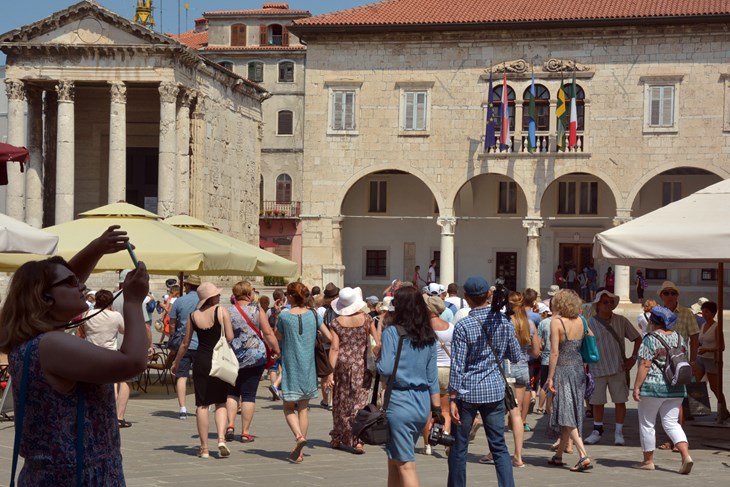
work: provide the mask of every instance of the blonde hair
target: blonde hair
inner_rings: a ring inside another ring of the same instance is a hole
[[[511,317],[519,343],[524,346],[530,342],[529,320],[524,307],[524,299],[522,293],[512,291],[507,298],[514,314]]]
[[[244,299],[254,301],[254,299],[251,295],[253,294],[253,288],[250,282],[244,280],[236,283],[232,288],[232,292],[237,300]]]
[[[560,289],[551,300],[551,305],[555,313],[565,318],[572,319],[576,318],[581,314],[582,304],[582,300],[574,290],[570,289]]]
[[[653,307],[657,305],[657,302],[653,299],[648,299],[644,301],[643,306],[643,311],[645,312],[649,312]]]
[[[8,353],[23,343],[41,334],[55,329],[54,324],[49,317],[49,313],[54,303],[46,297],[56,275],[55,266],[60,265],[70,269],[67,263],[63,258],[57,256],[46,260],[28,262],[19,267],[14,274],[10,283],[7,294],[0,312],[0,352]]]

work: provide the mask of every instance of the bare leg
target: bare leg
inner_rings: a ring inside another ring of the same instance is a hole
[[[117,404],[117,417],[119,420],[124,419],[125,414],[130,395],[130,388],[129,383],[123,382],[118,384],[118,392],[116,404]]]
[[[250,428],[255,409],[255,403],[251,402],[242,402],[241,407],[242,434],[250,435]]]
[[[227,427],[234,427],[235,423],[235,418],[237,413],[238,405],[238,401],[236,397],[229,396],[226,401],[227,421]]]
[[[424,442],[424,451],[425,453],[425,448],[428,444],[428,438],[431,427],[433,423],[432,418],[429,418],[426,423],[422,432],[422,434]]]
[[[444,431],[451,433],[451,418],[449,412],[449,403],[448,394],[441,394],[440,397],[440,401],[445,420],[444,425]]]
[[[580,458],[588,457],[588,455],[584,445],[583,441],[578,432],[577,428],[562,428],[568,430],[569,435],[578,451],[579,457]]]
[[[218,442],[225,442],[225,431],[228,424],[228,418],[226,406],[226,403],[215,404],[215,420],[216,428],[218,436]]]
[[[625,403],[618,403],[620,404],[615,404],[615,411],[616,423],[618,424],[622,424],[622,426],[624,422],[627,409]]]
[[[516,464],[520,464],[523,462],[522,455],[524,432],[522,418],[519,407],[515,407],[508,413],[510,429],[512,429],[515,448],[513,458]]]
[[[202,450],[207,451],[208,449],[208,429],[209,425],[208,412],[208,405],[196,407],[196,423],[199,435]]]
[[[185,407],[186,393],[187,377],[180,377],[176,379],[176,391],[179,405],[180,409]]]
[[[285,401],[283,407],[283,412],[284,412],[286,421],[295,438],[303,437],[302,431],[300,425],[299,416],[297,412],[294,408],[295,402]]]
[[[302,400],[298,402],[298,413],[299,423],[301,431],[301,435],[306,438],[307,437],[309,422],[308,418],[309,408],[309,400]]]
[[[416,466],[415,462],[402,462],[395,460],[389,460],[389,470],[388,487],[419,487],[419,483],[416,471]],[[391,465],[394,464],[394,469],[397,473],[398,480],[396,482],[395,479],[391,480]]]
[[[388,478],[387,487],[398,487],[402,486],[400,471],[398,467],[399,462],[392,460],[388,460]]]
[[[526,421],[529,410],[531,399],[531,391],[527,387],[523,386],[516,386],[516,394],[519,406],[521,421],[523,425]]]

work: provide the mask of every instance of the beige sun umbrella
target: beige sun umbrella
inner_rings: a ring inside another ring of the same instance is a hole
[[[186,232],[218,244],[229,246],[242,254],[255,256],[257,261],[254,269],[248,275],[291,277],[297,273],[297,264],[260,248],[219,232],[215,227],[201,220],[185,215],[178,215],[164,220],[165,222]]]
[[[159,216],[136,206],[126,203],[116,203],[97,208],[80,214],[78,219],[47,228],[46,231],[59,237],[58,254],[68,260],[111,225],[118,225],[128,233],[138,259],[145,262],[150,273],[159,274],[187,272],[205,275],[240,275],[249,274],[256,266],[256,257],[235,252],[228,246],[219,244],[173,227],[163,222]],[[134,266],[127,252],[119,252],[114,254],[104,256],[95,268],[96,272],[118,270]]]
[[[43,259],[55,253],[58,245],[58,237],[42,230],[33,227],[23,222],[14,219],[0,212],[0,271],[12,271],[27,261]]]

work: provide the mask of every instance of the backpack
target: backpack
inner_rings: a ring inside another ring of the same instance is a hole
[[[693,372],[687,355],[686,348],[683,344],[680,336],[677,347],[670,346],[658,333],[651,333],[650,335],[657,339],[665,349],[667,353],[666,359],[663,367],[654,359],[651,361],[662,371],[664,378],[668,385],[673,386],[686,385],[691,383],[693,376]]]
[[[455,315],[458,310],[456,306],[452,303],[447,301],[444,301],[444,304],[447,309],[451,310],[454,315]]]
[[[149,314],[153,313],[156,309],[156,304],[155,300],[150,299],[146,304],[146,310],[148,314]]]

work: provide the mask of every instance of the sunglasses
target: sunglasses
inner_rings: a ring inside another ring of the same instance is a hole
[[[679,293],[678,293],[674,291],[664,291],[660,294],[663,296],[678,296]]]
[[[63,286],[74,287],[78,288],[81,284],[81,282],[76,275],[71,275],[67,277],[48,286],[51,288],[59,286]]]

